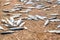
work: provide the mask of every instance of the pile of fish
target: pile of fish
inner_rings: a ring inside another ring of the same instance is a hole
[[[0,30],[4,30],[5,32],[3,32],[1,34],[10,34],[10,33],[14,33],[16,30],[24,30],[24,29],[27,29],[27,27],[23,26],[26,23],[20,17],[18,20],[15,20],[15,18],[17,18],[21,16],[21,14],[15,14],[8,19],[9,18],[1,19],[1,23],[3,24],[0,26]],[[7,27],[8,29],[7,30],[2,27],[3,26]],[[10,30],[8,31],[8,30]],[[6,31],[5,30],[6,30]]]
[[[13,33],[17,30],[21,30],[28,29],[28,28],[24,26],[25,22],[24,20],[32,20],[36,21],[41,20],[46,22],[43,24],[43,27],[45,27],[51,22],[60,22],[60,19],[56,17],[59,16],[60,16],[60,14],[56,13],[55,15],[55,13],[48,15],[52,17],[48,18],[47,16],[36,15],[32,15],[28,14],[31,10],[32,12],[32,9],[36,9],[41,10],[41,9],[46,10],[50,10],[50,7],[45,5],[46,4],[40,3],[42,4],[37,4],[37,6],[35,2],[41,2],[41,0],[19,0],[19,2],[23,2],[24,4],[23,5],[19,4],[15,4],[11,9],[5,9],[1,10],[5,13],[2,15],[8,16],[9,13],[13,13],[14,12],[19,11],[19,13],[19,14],[11,14],[13,15],[8,18],[6,17],[3,19],[2,17],[1,22],[2,23],[0,27],[0,30],[2,30],[4,31],[0,33],[3,34],[9,34]],[[49,30],[47,31],[46,32],[56,33],[60,33],[60,30]],[[3,6],[5,6],[10,5],[11,1],[10,0],[6,0],[6,4],[5,2]],[[51,6],[54,7],[58,5],[60,5],[60,0],[58,0],[53,4],[58,4],[56,5]],[[52,0],[45,0],[45,2],[52,4]],[[22,14],[20,14],[21,13],[26,13],[27,17],[22,17]],[[31,4],[33,6],[27,7],[22,6],[24,5],[30,5]],[[7,27],[9,29],[5,30],[5,28],[3,26]],[[58,25],[57,28],[60,28],[60,25]],[[25,11],[22,10],[25,9]]]

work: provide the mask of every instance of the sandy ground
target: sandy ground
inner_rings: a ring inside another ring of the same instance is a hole
[[[53,29],[58,29],[56,27],[58,24],[60,24],[60,22],[51,22],[51,23],[49,23],[49,25],[44,28],[43,25],[44,24],[44,21],[40,20],[39,21],[33,21],[32,20],[30,21],[30,20],[25,20],[26,24],[24,26],[26,26],[28,28],[28,30],[21,30],[21,31],[18,31],[16,33],[13,33],[13,34],[8,34],[8,35],[0,35],[0,40],[60,40],[60,34],[45,33],[44,30],[53,30]],[[51,9],[46,11],[43,10],[32,9],[32,11],[31,12],[29,12],[29,14],[36,15],[37,14],[45,16],[44,15],[47,15],[48,18],[50,13],[51,14],[51,13],[59,13],[60,14],[60,6],[58,6],[54,8],[52,7],[54,4],[48,4],[48,3],[44,2],[47,6],[50,6]],[[7,6],[2,6],[4,4],[5,0],[1,0],[1,3],[0,3],[0,18],[2,18],[3,17],[3,12],[1,11],[2,9],[9,9],[12,8],[14,6],[14,4],[19,3],[19,4],[24,4],[16,0],[11,0],[11,4]],[[29,6],[29,5],[24,5],[24,6]],[[18,14],[18,12],[14,12]],[[14,13],[12,13],[13,15]],[[21,14],[23,14],[22,12]],[[31,6],[31,5],[30,5]]]

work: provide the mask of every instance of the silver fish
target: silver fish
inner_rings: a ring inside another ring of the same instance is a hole
[[[28,13],[30,11],[18,11],[21,13]]]
[[[29,1],[25,4],[30,4],[34,5],[35,3],[31,1]]]
[[[8,22],[6,20],[2,19],[1,18],[1,22],[6,24]]]
[[[43,20],[48,17],[38,15],[34,15],[39,19]]]
[[[55,13],[53,14],[49,14],[52,16],[59,16],[60,14]]]
[[[29,9],[34,9],[36,7],[26,7]]]
[[[60,4],[60,0],[57,0],[56,2],[59,6]]]
[[[46,20],[44,24],[44,26],[47,26],[49,24],[49,20]]]
[[[58,25],[57,28],[60,28],[60,25]]]
[[[38,20],[36,16],[30,15],[28,15],[28,17],[34,20]]]
[[[13,24],[7,17],[6,19],[11,26],[13,26]]]
[[[47,19],[49,19],[50,20],[58,18],[55,16]]]
[[[1,25],[0,28],[0,30],[3,30],[4,29]]]
[[[23,30],[28,28],[26,27],[15,27],[14,28],[10,28],[8,29],[13,31],[16,30]]]
[[[9,12],[15,12],[17,10],[13,9],[10,9]]]
[[[52,22],[60,22],[60,19],[51,19],[53,20],[49,20]]]
[[[12,17],[10,17],[10,21],[13,23],[14,22],[14,18]]]
[[[42,5],[38,5],[34,8],[39,9],[44,8],[44,5],[40,4]]]
[[[26,3],[28,1],[26,0],[19,0],[22,2]]]
[[[46,32],[55,33],[60,33],[60,30],[49,30]]]
[[[10,2],[10,0],[6,0],[6,2]]]
[[[28,12],[32,10],[33,9],[26,9],[27,12],[28,10]]]
[[[44,10],[44,11],[52,9],[50,8],[46,8],[42,10]]]
[[[16,25],[18,25],[22,23],[23,21],[21,18],[18,20]]]
[[[9,10],[5,9],[1,10],[6,13],[9,13]]]
[[[26,23],[24,22],[20,24],[19,27],[21,27]]]
[[[7,34],[11,34],[15,32],[13,31],[5,31],[0,33],[3,35]]]
[[[6,6],[10,4],[10,3],[11,2],[7,2],[2,5]]]
[[[17,18],[21,16],[23,14],[14,14],[13,13],[12,18]]]

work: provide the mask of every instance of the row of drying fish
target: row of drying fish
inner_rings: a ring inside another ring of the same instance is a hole
[[[22,2],[26,4],[30,4],[35,5],[35,2],[41,2],[42,0],[20,0],[18,1]],[[10,4],[12,2],[10,0],[6,0],[6,3],[4,3],[5,6]],[[52,0],[43,0],[45,1],[49,3],[52,3]],[[60,5],[60,0],[56,0],[56,2],[55,3]]]
[[[15,4],[13,7],[14,7],[8,10],[7,9],[3,9],[3,12],[9,13],[9,12],[15,12],[15,11],[24,12],[26,13],[30,12],[34,8],[36,9],[50,10],[50,8],[44,4],[38,4],[36,5],[33,1],[33,0],[29,0],[29,1],[28,0],[20,0],[21,2],[26,2],[26,4],[35,4],[35,6],[31,6],[31,7],[23,7],[23,5],[20,4]],[[12,2],[9,0],[6,1],[6,3],[4,4],[4,6],[9,5]],[[57,2],[56,2],[58,4],[60,3],[60,0],[57,0]],[[51,2],[51,0],[47,0],[47,2]],[[26,9],[25,11],[22,11],[22,9]],[[34,1],[40,1],[40,0],[34,0]],[[53,5],[55,7],[55,5]],[[27,9],[26,8],[27,8]]]
[[[49,6],[47,6],[43,4],[39,4],[33,7],[34,6],[26,7],[25,7],[20,4],[16,4],[12,7],[14,8],[8,9],[3,9],[2,11],[6,13],[9,13],[13,12],[18,11],[21,13],[27,13],[31,11],[33,10],[31,9],[41,9],[46,10],[50,10]],[[24,11],[21,9],[26,9]],[[53,5],[54,7],[56,6],[54,5]]]
[[[21,12],[26,13],[31,12],[29,11],[33,11],[31,10],[35,8],[38,9],[43,9],[41,8],[49,9],[45,7],[48,7],[43,5],[42,4],[38,5],[35,7],[23,7],[23,6],[19,4],[16,4],[12,7],[14,8],[8,9],[10,10],[6,9],[1,10],[6,13],[8,13],[18,11],[21,13]],[[21,10],[23,9],[27,9],[25,11]]]
[[[23,2],[26,4],[30,4],[34,5],[36,1],[37,2],[41,2],[42,0],[20,0],[18,1]],[[54,0],[43,0],[44,1],[45,1],[51,4],[53,1]],[[60,5],[60,0],[56,0],[56,2],[55,3],[59,5]]]
[[[26,27],[23,27],[24,24],[26,23],[23,20],[35,20],[35,21],[42,20],[46,22],[44,23],[44,27],[46,27],[50,22],[60,22],[60,19],[57,18],[57,16],[60,16],[59,14],[50,14],[50,16],[53,16],[49,18],[46,17],[46,16],[34,15],[34,16],[33,15],[27,15],[27,17],[23,17],[21,18],[22,14],[12,14],[12,16],[10,17],[10,19],[6,18],[5,19],[1,19],[1,21],[3,23],[3,25],[9,28],[9,30],[21,30],[21,29],[28,29]],[[20,18],[18,20],[14,20],[15,18]],[[57,26],[57,28],[60,28],[60,25]],[[1,27],[1,29],[5,29]],[[18,25],[19,27],[17,27]],[[7,19],[5,20],[5,19]],[[16,28],[15,28],[16,27]],[[10,31],[9,31],[10,32]]]

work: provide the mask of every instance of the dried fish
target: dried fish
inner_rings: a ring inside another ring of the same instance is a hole
[[[20,19],[25,20],[29,19],[27,18],[29,17],[23,17]]]
[[[28,15],[28,17],[34,20],[38,20],[36,16],[30,15]]]
[[[28,11],[18,11],[21,13],[28,13]]]
[[[48,17],[43,16],[35,15],[37,18],[43,20],[47,18]]]
[[[19,11],[23,9],[21,8],[14,8],[15,11]]]
[[[27,18],[27,20],[34,20],[31,18]]]
[[[12,27],[10,24],[4,24],[2,25],[8,28],[10,28],[17,27],[13,25]]]
[[[21,27],[26,23],[24,22],[20,24],[19,27]]]
[[[53,14],[49,14],[52,16],[59,16],[60,14],[55,13]]]
[[[46,20],[44,24],[44,27],[48,25],[49,24],[49,20]]]
[[[55,8],[56,7],[57,7],[56,3],[55,5],[51,6]]]
[[[6,19],[11,26],[13,26],[13,24],[7,17]]]
[[[49,20],[52,22],[60,22],[60,19],[51,19],[53,20]]]
[[[4,29],[1,25],[0,28],[0,30],[3,30]]]
[[[14,22],[14,18],[12,17],[10,17],[10,21],[13,23]]]
[[[42,10],[47,11],[51,9],[52,8],[46,8]]]
[[[17,18],[21,16],[23,14],[14,14],[13,13],[12,18]]]
[[[42,5],[38,5],[34,8],[39,9],[44,8],[44,5],[40,4]]]
[[[4,2],[4,6],[6,6],[10,4],[10,2],[6,2],[5,4]]]
[[[13,6],[21,6],[21,4],[16,4]]]
[[[60,25],[58,25],[57,28],[60,28]]]
[[[10,12],[15,12],[17,10],[13,9],[10,9],[9,13]]]
[[[39,2],[41,0],[36,0],[36,2]]]
[[[10,13],[3,13],[3,16],[10,16],[12,14]]]
[[[56,2],[59,6],[60,4],[60,0],[57,0]]]
[[[18,25],[22,23],[23,21],[21,18],[18,20],[16,25]]]
[[[31,1],[29,1],[25,4],[30,4],[34,5],[35,3]]]
[[[16,30],[23,30],[28,28],[26,27],[15,27],[14,28],[10,28],[8,29],[13,31]]]
[[[29,9],[34,9],[36,7],[26,7]]]
[[[57,17],[55,16],[47,19],[50,19],[48,20],[57,19]]]
[[[26,9],[27,12],[31,11],[33,9]]]
[[[13,31],[5,31],[0,33],[3,35],[7,34],[11,34],[15,32]]]
[[[1,24],[4,26],[10,26],[7,24]]]
[[[46,32],[55,33],[59,34],[60,32],[60,30],[49,30]]]
[[[6,0],[6,2],[10,2],[10,0]]]
[[[52,0],[46,0],[47,3],[52,4]]]
[[[5,9],[1,10],[6,13],[9,13],[9,10]]]
[[[27,13],[31,11],[33,9],[27,9],[24,11],[18,11],[22,13]]]
[[[1,22],[5,24],[7,23],[7,21],[3,19],[1,19]]]
[[[19,0],[22,2],[26,3],[28,1],[26,0]]]

